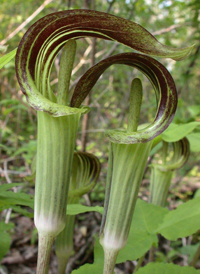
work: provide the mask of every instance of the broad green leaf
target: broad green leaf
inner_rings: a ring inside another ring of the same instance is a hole
[[[198,132],[196,133],[192,133],[187,136],[188,139],[190,143],[190,150],[194,152],[200,152],[200,133]]]
[[[157,246],[158,240],[157,236],[155,235],[151,235],[148,233],[144,231],[138,231],[134,226],[134,222],[132,222],[132,226],[131,227],[130,232],[126,246],[121,250],[120,251],[117,258],[116,263],[120,263],[125,262],[128,260],[132,261],[137,259],[141,257],[150,249],[152,245]]]
[[[183,204],[179,206],[174,210],[165,215],[163,222],[159,227],[156,232],[159,233],[163,235],[166,239],[171,240],[176,240],[179,238],[188,236],[194,233],[198,230],[200,229],[200,198],[196,198]]]
[[[165,208],[148,203],[140,199],[138,199],[135,210],[132,223],[134,223],[136,231],[144,231],[149,233],[150,234],[155,235],[157,230],[159,226],[163,221],[163,220],[168,213],[169,211]]]
[[[200,270],[197,270],[192,267],[183,267],[178,265],[162,263],[149,263],[148,265],[139,269],[136,273],[139,274],[199,274],[200,272]]]
[[[79,204],[68,204],[67,207],[67,214],[70,215],[74,215],[78,214],[92,211],[96,211],[102,214],[103,212],[103,207],[97,206],[92,207],[88,206],[86,206]]]
[[[18,49],[15,49],[12,51],[0,58],[0,69],[11,60],[15,57],[17,50]]]
[[[184,124],[178,124],[178,125],[173,123],[167,128],[165,132],[162,133],[162,139],[167,142],[175,142],[183,138],[193,131],[197,126],[200,126],[200,122],[190,122],[192,123]]]

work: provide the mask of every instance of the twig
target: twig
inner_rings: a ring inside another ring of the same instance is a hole
[[[43,4],[30,16],[19,26],[10,34],[5,39],[0,42],[0,45],[3,45],[12,38],[20,31],[30,22],[45,8],[45,6],[52,2],[54,0],[45,0]]]

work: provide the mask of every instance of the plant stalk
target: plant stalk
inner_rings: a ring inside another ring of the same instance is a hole
[[[38,256],[39,260],[38,260],[36,273],[39,274],[48,274],[49,264],[50,257],[53,241],[54,243],[54,237],[41,233],[39,233],[39,241]]]

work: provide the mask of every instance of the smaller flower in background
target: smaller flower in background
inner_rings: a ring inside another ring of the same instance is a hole
[[[149,202],[160,206],[165,207],[167,201],[168,193],[174,171],[184,166],[188,159],[190,151],[189,143],[186,137],[178,141],[170,143],[163,141],[162,158],[162,163],[160,164],[158,163],[150,165],[151,171],[150,187]],[[171,152],[174,156],[170,157],[168,149],[169,144],[171,144],[173,148]],[[168,158],[172,158],[169,161]]]
[[[92,190],[96,183],[98,179],[100,171],[101,166],[99,161],[97,157],[92,154],[83,152],[75,152],[74,155],[72,167],[68,197],[68,204],[78,204],[81,196],[87,193]],[[65,228],[62,231],[56,238],[56,253],[58,260],[58,274],[64,274],[69,257],[72,256],[74,248],[73,247],[74,223],[75,219],[75,215],[67,215]]]

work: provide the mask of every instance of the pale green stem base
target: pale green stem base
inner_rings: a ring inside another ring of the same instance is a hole
[[[103,274],[113,274],[116,260],[119,252],[119,250],[109,249],[111,250],[107,249],[104,249],[104,267]]]
[[[36,274],[48,274],[49,264],[50,256],[52,248],[53,243],[54,241],[54,237],[45,235],[41,233],[41,235],[39,232],[39,241],[38,258]]]
[[[70,257],[71,256],[65,257],[67,256],[63,257],[59,256],[58,259],[58,274],[65,274],[67,264]]]

